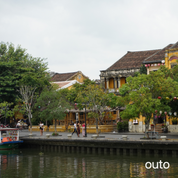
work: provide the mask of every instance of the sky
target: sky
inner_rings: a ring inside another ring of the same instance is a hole
[[[80,71],[91,79],[99,79],[100,71],[105,70],[118,60],[129,51],[140,51],[145,50],[160,49],[171,43],[176,43],[178,40],[178,15],[177,9],[178,5],[178,0],[0,0],[0,42],[11,43],[15,46],[19,45],[34,57],[38,57],[45,58],[50,71],[59,73],[63,73]]]

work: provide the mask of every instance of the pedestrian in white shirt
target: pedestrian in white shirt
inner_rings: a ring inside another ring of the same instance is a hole
[[[72,136],[74,132],[75,134],[75,131],[77,135],[77,125],[78,124],[74,123],[74,131],[72,132]]]

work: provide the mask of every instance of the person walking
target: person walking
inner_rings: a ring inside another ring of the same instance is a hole
[[[85,123],[83,123],[82,126],[82,134],[84,138],[85,136]]]
[[[73,130],[72,135],[76,132],[76,133],[78,136],[77,131],[77,125],[78,124],[74,123],[74,132]]]
[[[40,122],[39,127],[40,125],[40,133],[42,137],[43,134],[43,123]]]
[[[80,124],[78,122],[77,127],[77,136],[80,137],[79,135],[80,133]]]

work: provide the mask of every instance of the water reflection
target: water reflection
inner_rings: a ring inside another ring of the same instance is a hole
[[[122,155],[118,156],[90,154],[71,153],[47,152],[43,153],[37,150],[22,150],[18,151],[0,151],[0,178],[38,178],[36,177],[45,178],[68,178],[72,177],[83,178],[104,178],[135,177],[154,177],[158,178],[167,177],[176,177],[178,174],[177,168],[178,164],[177,162],[177,158],[173,157],[145,156],[137,156],[139,155],[131,156],[127,155],[127,156]],[[154,169],[147,170],[145,167],[145,162],[149,161],[153,162],[157,162],[160,160],[167,161],[171,164],[170,168],[166,170],[162,169],[152,170]]]

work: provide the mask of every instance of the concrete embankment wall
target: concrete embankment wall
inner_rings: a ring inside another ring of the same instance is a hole
[[[143,154],[148,155],[152,154],[157,155],[169,155],[177,156],[178,154],[178,142],[174,141],[163,141],[157,140],[147,141],[143,140],[135,141],[126,140],[98,139],[70,139],[48,138],[23,138],[24,143],[22,145],[23,148],[33,148],[38,149],[42,151],[48,150],[53,151],[74,152],[88,153],[109,154]]]

